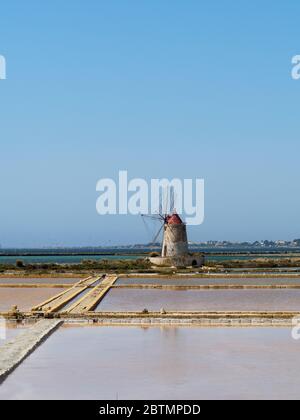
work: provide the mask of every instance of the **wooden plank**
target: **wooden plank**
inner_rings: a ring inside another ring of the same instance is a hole
[[[107,282],[107,286],[104,287],[103,290],[99,291],[99,293],[92,301],[87,307],[85,311],[87,312],[89,311],[93,311],[105,296],[117,280],[118,278],[118,276],[108,276]]]
[[[82,313],[93,310],[105,296],[118,278],[118,276],[107,275],[101,283],[88,293],[72,305],[65,313]]]
[[[54,312],[60,309],[73,299],[78,295],[88,288],[101,278],[101,275],[94,277],[90,276],[87,278],[79,281],[79,282],[60,293],[41,303],[32,308],[32,312],[37,312],[35,311],[50,313]]]

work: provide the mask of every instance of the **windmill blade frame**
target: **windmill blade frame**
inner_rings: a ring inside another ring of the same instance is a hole
[[[151,244],[152,245],[156,243],[156,241],[158,238],[164,226],[164,225],[163,223],[155,236],[152,241]]]
[[[141,214],[144,225],[149,235],[151,233],[150,230],[150,229],[146,222],[146,219],[150,219],[155,221],[161,223],[161,225],[158,231],[155,235],[151,242],[150,243],[149,242],[150,246],[154,245],[162,230],[165,224],[165,218],[163,215],[159,214],[155,215]],[[152,234],[153,234],[152,232],[151,236],[152,238]]]
[[[160,214],[155,215],[141,214],[142,218],[147,218],[152,219],[158,221],[162,222],[160,221],[164,220],[163,216]]]

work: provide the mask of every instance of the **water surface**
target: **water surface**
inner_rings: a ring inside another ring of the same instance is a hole
[[[141,284],[169,285],[184,285],[188,286],[199,285],[222,284],[237,285],[283,285],[287,284],[300,285],[300,278],[285,277],[287,278],[270,278],[266,277],[249,278],[232,278],[228,277],[220,278],[222,277],[198,278],[152,278],[148,277],[142,278],[121,278],[117,280],[116,285]]]
[[[30,310],[32,306],[36,306],[43,301],[64,291],[60,288],[5,288],[0,288],[0,312],[5,312],[10,310],[13,305],[17,305],[19,310],[24,311]]]
[[[61,278],[63,277],[56,278],[50,277],[52,278],[36,278],[22,277],[19,277],[15,278],[0,278],[0,284],[69,284],[71,285],[83,279],[84,278]]]
[[[151,327],[147,328],[135,327],[72,327],[60,329],[55,333],[14,371],[0,387],[0,399],[174,399],[299,399],[300,373],[299,342],[292,340],[290,330],[285,328],[225,328]]]
[[[300,290],[293,289],[263,290],[258,289],[250,290],[178,290],[132,289],[121,289],[115,288],[110,290],[103,300],[96,309],[96,311],[141,311],[146,308],[151,311],[158,311],[162,308],[168,311],[265,311],[300,311]]]

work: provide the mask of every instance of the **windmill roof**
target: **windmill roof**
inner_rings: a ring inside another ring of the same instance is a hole
[[[174,214],[167,216],[167,223],[170,224],[181,224],[183,223],[181,219],[177,213],[174,213]]]

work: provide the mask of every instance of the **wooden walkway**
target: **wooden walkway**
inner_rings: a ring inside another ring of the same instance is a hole
[[[94,310],[108,292],[113,285],[117,281],[118,276],[112,275],[107,275],[103,280],[103,281],[80,299],[79,299],[70,307],[64,313],[80,314],[88,312]]]
[[[98,276],[92,276],[85,279],[79,281],[79,282],[60,293],[41,303],[31,309],[31,312],[40,312],[49,314],[54,313],[60,310],[64,307],[83,292],[103,279],[104,278],[103,274]]]

